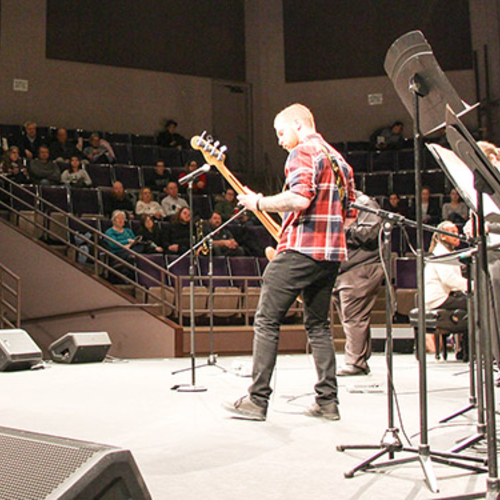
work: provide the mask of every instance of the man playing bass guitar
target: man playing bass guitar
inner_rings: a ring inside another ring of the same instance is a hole
[[[316,130],[314,118],[310,110],[301,104],[293,104],[283,110],[275,117],[274,125],[280,146],[290,153],[285,165],[286,191],[273,196],[264,196],[249,189],[237,198],[248,209],[253,211],[284,212],[281,235],[276,256],[267,266],[254,323],[254,331],[252,383],[246,396],[224,407],[242,419],[265,421],[271,389],[270,383],[277,356],[280,327],[290,307],[300,294],[303,299],[305,328],[310,341],[318,378],[315,388],[316,401],[305,414],[332,420],[339,420],[335,354],[328,318],[332,291],[340,263],[347,259],[347,253],[344,229],[346,222],[356,217],[356,211],[347,207],[355,200],[353,170],[337,151],[328,144]]]

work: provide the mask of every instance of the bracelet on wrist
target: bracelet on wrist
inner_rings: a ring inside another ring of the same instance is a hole
[[[260,211],[261,211],[260,204],[260,202],[262,198],[262,196],[261,196],[257,199],[256,206],[257,210]]]

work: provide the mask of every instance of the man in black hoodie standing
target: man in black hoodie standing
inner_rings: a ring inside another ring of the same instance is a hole
[[[340,270],[336,280],[333,292],[334,302],[340,318],[346,338],[344,358],[345,365],[337,370],[337,376],[367,375],[370,371],[367,361],[371,354],[370,316],[376,300],[384,275],[379,253],[378,237],[382,221],[376,214],[359,210],[357,220],[346,229],[346,237],[348,252],[348,260],[341,263]],[[356,191],[357,203],[376,209],[380,208],[377,202],[363,193]]]

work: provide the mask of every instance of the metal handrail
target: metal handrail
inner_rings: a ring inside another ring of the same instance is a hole
[[[0,181],[0,193],[6,194],[10,201],[10,205],[0,198],[0,207],[4,207],[17,216],[28,222],[45,234],[50,236],[53,240],[58,241],[94,262],[94,274],[98,277],[101,270],[113,274],[147,296],[152,296],[159,302],[145,305],[137,305],[137,307],[145,306],[156,308],[161,307],[161,313],[165,318],[167,309],[172,310],[182,326],[184,321],[182,303],[183,288],[182,284],[189,276],[178,276],[131,249],[126,247],[73,215],[63,210],[32,191],[0,174],[0,180],[6,181],[11,186],[10,190],[6,189]],[[110,242],[122,250],[130,252],[136,261],[140,260],[159,273],[160,279],[158,279],[113,253],[108,247],[101,244],[101,242]],[[110,258],[139,275],[144,277],[160,289],[160,294],[149,292],[149,289],[138,283],[108,264],[105,260]],[[71,236],[77,236],[82,241],[93,247],[93,252],[88,252],[72,243],[70,238],[64,238],[50,229],[47,221],[62,229]],[[90,238],[57,219],[38,207],[49,207],[52,211],[63,215],[67,221],[74,221],[82,231],[92,234]],[[245,323],[250,325],[250,314],[256,310],[248,308],[248,300],[245,300],[245,308],[243,312],[240,303],[236,309],[219,310],[223,313],[245,314]],[[16,201],[42,217],[42,224],[38,223],[36,217],[32,220],[13,206],[12,200]],[[238,276],[237,279],[245,282],[244,290],[239,292],[239,296],[248,298],[248,280],[258,280],[260,277],[252,276],[248,277]],[[12,191],[12,186],[33,198],[33,205],[16,195]],[[174,290],[174,302],[167,300],[166,287]],[[213,277],[216,281],[220,279],[231,279],[231,277]],[[198,313],[207,313],[209,309],[198,309]],[[299,311],[300,307],[291,309]],[[170,288],[167,283],[173,283]],[[195,279],[200,280],[200,276]]]
[[[0,263],[0,326],[2,329],[6,325],[11,328],[20,328],[21,320],[21,278],[18,276],[5,266]],[[6,309],[10,311],[15,318],[13,321],[8,318],[6,314]],[[13,286],[11,286],[4,281],[6,276],[13,281]]]
[[[34,199],[34,203],[30,204],[7,189],[0,183],[0,192],[6,195],[11,200],[15,200],[32,211],[41,216],[44,222],[49,221],[70,234],[95,247],[93,255],[80,248],[47,227],[28,217],[18,210],[6,203],[0,197],[0,205],[28,222],[55,240],[64,244],[67,248],[71,248],[76,252],[94,260],[94,275],[99,275],[100,268],[113,274],[142,292],[148,294],[147,289],[103,261],[99,256],[103,254],[136,273],[148,279],[157,286],[164,287],[169,281],[174,283],[174,288],[178,287],[178,277],[133,250],[128,248],[69,213],[65,211],[5,176],[1,175],[1,179],[17,189],[27,194]],[[148,267],[153,268],[160,274],[161,279],[159,280],[113,253],[110,249],[99,243],[103,241],[112,243],[122,250],[130,251],[136,260],[141,260],[147,263]],[[93,238],[89,239],[78,231],[61,222],[37,207],[41,204],[45,207],[49,207],[52,211],[63,215],[68,221],[72,220],[77,223],[79,227],[92,234]],[[176,304],[170,303],[163,292],[161,297],[155,296],[160,302],[162,306],[162,313],[166,316],[167,309],[177,310]]]

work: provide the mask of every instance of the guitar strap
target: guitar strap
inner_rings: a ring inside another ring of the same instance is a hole
[[[321,146],[325,154],[330,161],[332,169],[335,175],[335,183],[338,189],[340,199],[342,207],[342,210],[344,214],[347,212],[346,181],[345,176],[338,162],[330,152],[323,146]]]

